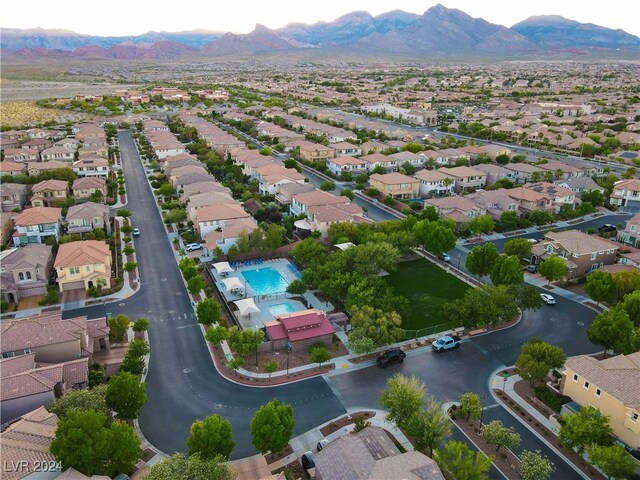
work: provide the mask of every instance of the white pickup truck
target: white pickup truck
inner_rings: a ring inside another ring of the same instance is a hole
[[[459,347],[462,342],[461,338],[457,336],[453,335],[453,336],[446,335],[432,342],[432,347],[433,345],[434,350],[439,352],[445,350]]]

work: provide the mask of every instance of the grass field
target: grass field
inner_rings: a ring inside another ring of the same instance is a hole
[[[413,260],[413,261],[399,263],[398,271],[384,278],[394,289],[396,294],[406,297],[409,303],[402,313],[403,320],[403,328],[410,330],[417,330],[443,323],[438,317],[437,313],[441,305],[452,300],[462,297],[469,287],[467,284],[428,261],[424,259]]]

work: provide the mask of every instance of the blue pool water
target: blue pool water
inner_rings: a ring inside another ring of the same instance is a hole
[[[277,304],[267,307],[270,313],[274,316],[286,313],[292,313],[296,311],[295,307],[292,304],[288,303],[280,303],[282,304]]]
[[[253,290],[256,295],[263,295],[284,292],[288,286],[288,282],[282,277],[278,271],[270,267],[241,271],[242,274]]]

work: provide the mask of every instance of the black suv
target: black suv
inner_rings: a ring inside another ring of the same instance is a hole
[[[376,363],[380,366],[384,368],[389,364],[395,362],[402,363],[406,357],[406,353],[399,349],[392,349],[394,350],[389,350],[384,353],[377,358]]]
[[[605,224],[598,228],[599,233],[612,233],[617,231],[617,227],[611,224]]]

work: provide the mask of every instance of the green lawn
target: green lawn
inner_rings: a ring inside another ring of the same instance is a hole
[[[409,300],[409,306],[401,312],[403,320],[403,328],[410,330],[417,330],[443,323],[438,317],[437,313],[441,305],[449,301],[462,297],[470,287],[453,275],[447,273],[439,267],[424,259],[420,259],[407,262],[401,262],[398,267],[398,271],[384,278],[394,289],[396,294],[403,296]]]

